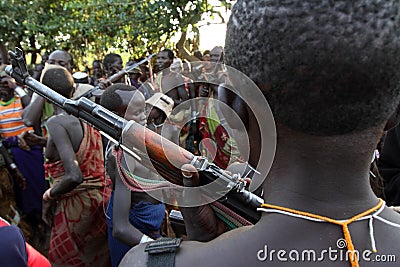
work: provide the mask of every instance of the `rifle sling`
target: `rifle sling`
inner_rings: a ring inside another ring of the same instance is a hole
[[[148,253],[148,257],[147,266],[150,267],[173,267],[175,262],[175,256],[176,252],[179,247],[181,242],[181,238],[172,238],[164,237],[157,240],[151,242],[146,246],[144,251]]]

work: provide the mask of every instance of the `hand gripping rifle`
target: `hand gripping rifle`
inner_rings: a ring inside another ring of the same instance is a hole
[[[25,84],[32,90],[46,99],[62,108],[72,115],[82,119],[97,129],[113,142],[121,143],[115,140],[125,139],[122,149],[134,156],[137,160],[142,160],[138,154],[147,159],[140,163],[150,162],[152,165],[161,176],[174,184],[183,185],[183,179],[180,167],[185,164],[192,164],[199,172],[201,185],[206,185],[216,181],[225,191],[218,200],[220,202],[244,218],[253,223],[257,222],[260,216],[256,209],[264,202],[261,198],[245,189],[244,183],[239,174],[230,175],[214,164],[209,162],[205,157],[196,156],[172,142],[164,138],[160,135],[133,121],[127,121],[106,109],[84,97],[77,100],[67,99],[43,84],[31,77],[28,73],[21,49],[17,48],[15,52],[8,51],[13,65],[6,67],[6,72],[21,84]],[[212,194],[216,192],[204,192]]]
[[[148,61],[157,54],[151,54],[151,55],[142,60],[123,69],[114,74],[106,79],[107,82],[111,82],[112,83],[121,79],[124,75],[128,73],[140,65]],[[97,92],[105,91],[101,87],[97,85],[83,94],[75,98],[76,99],[83,97],[89,98],[93,96],[94,95],[98,95],[102,94]]]

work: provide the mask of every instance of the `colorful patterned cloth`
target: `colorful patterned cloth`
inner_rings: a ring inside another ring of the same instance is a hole
[[[27,151],[15,146],[11,148],[14,160],[22,174],[26,179],[27,185],[25,190],[21,190],[19,187],[15,187],[14,191],[18,206],[23,210],[24,214],[41,214],[42,210],[42,196],[46,189],[46,183],[45,179],[43,149],[41,146],[32,146],[30,150]]]
[[[201,112],[201,116],[199,118],[199,129],[202,135],[202,139],[203,151],[201,151],[202,155],[207,157],[211,161],[215,164],[221,168],[225,169],[230,163],[234,162],[239,159],[240,154],[235,141],[229,134],[221,123],[218,115],[215,108],[212,96],[207,102],[204,108]]]
[[[0,110],[0,132],[3,137],[7,137],[16,136],[24,132],[30,130],[34,128],[25,126],[22,119],[22,114],[23,108],[21,98],[18,96],[14,96],[11,100],[6,103],[1,101]]]
[[[105,180],[103,151],[100,133],[83,122],[84,136],[76,156],[84,178],[83,182],[73,190],[58,200],[55,211],[50,243],[49,258],[53,266],[110,266],[110,258],[107,240],[107,226],[103,210],[109,199],[110,195],[110,190],[106,184]],[[64,174],[64,168],[61,161],[45,164],[46,173],[55,184],[61,180]]]
[[[0,132],[2,137],[5,137],[4,142],[5,146],[10,147],[16,164],[24,177],[26,178],[26,190],[21,190],[18,186],[14,187],[15,191],[15,198],[18,206],[24,213],[26,215],[40,218],[42,210],[42,196],[46,188],[46,185],[44,177],[44,167],[43,150],[41,146],[32,146],[29,152],[18,147],[18,135],[25,132],[34,129],[31,127],[26,127],[23,122],[22,117],[23,105],[20,97],[16,95],[10,101],[6,102],[0,101]]]
[[[165,204],[162,203],[158,204],[147,203],[140,201],[140,202],[132,206],[130,210],[129,216],[129,220],[132,225],[144,234],[154,239],[160,237],[160,229],[165,217]],[[132,247],[118,240],[112,236],[113,228],[113,205],[114,191],[108,204],[106,215],[107,215],[108,233],[108,241],[110,249],[112,265],[114,267],[118,266],[123,257]],[[157,232],[159,234],[154,234]]]

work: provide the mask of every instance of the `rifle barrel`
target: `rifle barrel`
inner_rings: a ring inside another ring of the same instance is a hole
[[[106,81],[112,83],[119,80],[120,79],[126,74],[138,66],[148,61],[157,54],[154,54],[156,53],[152,54],[146,58],[123,69],[112,75],[106,79]],[[75,100],[81,98],[81,97],[85,97],[89,98],[97,91],[103,92],[102,91],[104,90],[97,85],[88,91],[77,97],[75,97]]]
[[[175,184],[183,185],[183,179],[180,167],[185,164],[193,164],[199,171],[201,185],[217,180],[220,185],[225,186],[229,192],[223,197],[219,201],[228,206],[234,211],[255,224],[261,215],[255,210],[264,202],[261,198],[250,192],[242,189],[238,190],[234,187],[236,181],[222,170],[206,160],[195,156],[190,152],[141,125],[132,121],[128,122],[110,111],[91,101],[86,98],[81,98],[77,100],[68,99],[29,76],[24,62],[22,56],[22,51],[17,50],[17,53],[11,55],[13,62],[13,67],[7,65],[6,72],[8,73],[20,82],[30,87],[32,90],[48,100],[64,109],[72,115],[82,119],[87,122],[95,128],[106,133],[116,140],[121,140],[126,147],[135,149],[139,151],[149,159],[147,163],[152,163],[152,166],[146,166],[159,171],[165,179]],[[16,73],[13,72],[15,63]]]

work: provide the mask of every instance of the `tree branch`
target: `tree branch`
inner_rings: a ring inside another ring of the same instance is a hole
[[[182,57],[190,62],[197,61],[199,61],[200,60],[196,57],[190,54],[190,52],[186,49],[184,45],[186,40],[187,31],[185,30],[183,30],[181,35],[180,40],[177,42],[176,47]]]

